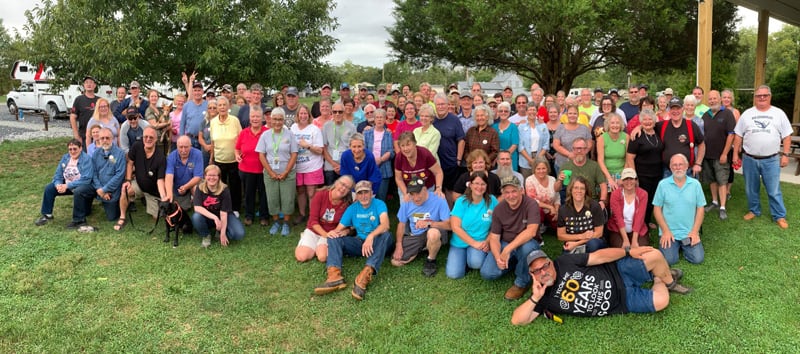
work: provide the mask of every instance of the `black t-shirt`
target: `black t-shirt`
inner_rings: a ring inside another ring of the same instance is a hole
[[[566,203],[560,207],[558,215],[558,227],[566,227],[566,232],[571,235],[578,234],[591,230],[598,226],[605,225],[605,215],[598,202],[591,200],[589,207],[584,206],[579,210],[576,211],[573,204]]]
[[[193,205],[203,207],[216,216],[219,217],[222,210],[228,213],[232,213],[232,204],[230,190],[226,187],[219,195],[205,194],[200,188],[196,188],[193,198]]]
[[[565,254],[554,260],[556,275],[555,283],[546,289],[544,295],[535,308],[535,312],[542,313],[546,310],[555,313],[571,314],[576,316],[591,317],[597,317],[628,312],[625,303],[626,293],[624,285],[616,266],[616,262],[612,262],[594,266],[586,266],[590,254]]]
[[[131,147],[128,153],[128,158],[134,162],[135,176],[137,184],[142,191],[153,196],[159,196],[157,181],[159,179],[164,179],[166,167],[166,159],[163,152],[157,146],[151,157],[148,159],[144,150],[143,142],[137,140]]]
[[[76,97],[70,112],[72,114],[77,114],[78,128],[81,137],[84,137],[87,129],[87,125],[90,119],[92,118],[98,97],[89,98],[84,95],[79,95],[81,96]]]
[[[317,117],[321,116],[320,103],[320,101],[316,101],[312,104],[311,111],[311,115],[312,119],[316,119]]]
[[[488,175],[489,182],[487,188],[487,192],[495,196],[500,196],[501,194],[500,181],[498,176],[491,172],[487,171]],[[465,173],[461,174],[455,183],[453,191],[460,194],[465,194],[469,180],[470,172]]]
[[[692,149],[705,141],[702,131],[696,123],[681,119],[682,123],[680,127],[676,128],[672,125],[671,121],[661,121],[656,124],[655,131],[660,135],[664,124],[667,124],[666,128],[663,135],[663,140],[664,148],[662,156],[662,162],[669,167],[670,158],[674,155],[680,153],[686,156],[689,160],[690,166],[695,163],[691,153]],[[691,123],[693,132],[694,142],[690,142],[687,123]]]
[[[730,109],[726,109],[718,112],[712,117],[711,115],[712,111],[710,110],[703,114],[705,146],[706,146],[705,159],[718,160],[724,149],[726,140],[729,134],[733,134],[736,123],[734,115]],[[729,160],[732,155],[732,149],[730,149],[728,154]]]
[[[635,168],[638,176],[643,177],[659,177],[663,176],[662,154],[664,147],[657,130],[653,135],[647,135],[643,130],[638,138],[630,140],[626,152],[637,155],[634,159]]]

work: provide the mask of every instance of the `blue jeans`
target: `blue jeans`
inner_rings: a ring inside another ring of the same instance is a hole
[[[760,193],[760,182],[763,181],[768,198],[770,210],[773,221],[786,217],[786,211],[780,187],[780,156],[776,155],[770,158],[762,159],[755,159],[745,154],[742,161],[743,174],[745,181],[745,190],[748,201],[748,209],[757,216],[761,216]]]
[[[326,263],[326,267],[336,267],[341,269],[344,255],[355,257],[362,257],[362,246],[365,241],[356,236],[343,236],[345,237],[331,238],[328,239],[328,256]],[[374,268],[376,273],[379,271],[382,262],[386,254],[387,246],[394,240],[389,232],[385,232],[373,238],[373,253],[366,259],[366,265]]]
[[[209,236],[209,230],[214,230],[216,226],[213,220],[202,215],[202,214],[196,212],[192,214],[191,218],[194,229],[201,237]],[[232,213],[228,213],[227,218],[226,237],[230,240],[237,241],[243,239],[245,232],[244,227],[240,221]]]
[[[516,261],[516,265],[514,269],[515,273],[515,278],[514,285],[525,288],[531,285],[532,281],[526,260],[527,255],[532,251],[540,248],[539,244],[535,239],[531,239],[516,249],[512,251],[509,261],[509,267],[503,270],[499,269],[493,254],[489,252],[480,270],[481,275],[484,279],[489,280],[497,279],[509,272],[514,261]],[[507,247],[509,243],[501,241],[501,251]]]
[[[52,215],[54,207],[55,199],[58,196],[69,195],[73,195],[72,191],[68,189],[63,193],[60,193],[57,191],[54,183],[50,183],[44,188],[43,198],[41,206],[41,215]]]
[[[97,197],[96,189],[89,185],[85,185],[74,188],[73,192],[73,222],[84,222],[87,216],[91,214],[92,201]],[[106,215],[107,220],[111,221],[116,220],[120,217],[119,198],[108,201],[101,201]]]
[[[378,191],[377,198],[381,200],[386,201],[387,196],[389,188],[392,178],[382,178]]]
[[[666,248],[660,247],[660,250],[664,256],[669,265],[673,265],[677,263],[679,259],[679,251],[682,250],[685,258],[688,262],[695,264],[703,263],[704,257],[704,249],[701,241],[693,246],[690,245],[688,237],[683,242],[676,240],[673,241],[670,247]]]
[[[600,249],[607,248],[607,244],[603,238],[594,238],[589,240],[583,245],[587,246],[585,248],[585,253],[591,253]],[[571,252],[564,250],[563,249],[563,254],[568,254]]]
[[[450,245],[446,266],[446,277],[453,279],[458,279],[464,277],[466,272],[466,267],[473,269],[481,269],[487,256],[487,253],[471,247],[461,248]]]

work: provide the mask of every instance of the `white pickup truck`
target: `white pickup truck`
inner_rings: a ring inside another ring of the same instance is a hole
[[[7,106],[10,114],[18,117],[19,110],[28,111],[45,112],[50,119],[61,117],[67,117],[75,99],[83,93],[80,85],[72,85],[60,91],[52,91],[47,79],[53,76],[49,69],[43,71],[42,64],[36,67],[24,62],[18,61],[14,66],[11,77],[22,81],[19,87],[7,94]],[[100,97],[113,100],[113,89],[107,85],[98,86],[96,94]]]

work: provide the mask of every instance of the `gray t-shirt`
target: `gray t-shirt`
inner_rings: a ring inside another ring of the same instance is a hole
[[[350,121],[343,120],[342,124],[338,125],[333,121],[326,122],[322,129],[323,137],[323,141],[326,149],[334,161],[339,161],[343,152],[349,149],[349,143],[351,135],[356,132],[355,126]],[[324,170],[329,171],[334,170],[333,166],[327,161],[325,161]]]
[[[588,141],[591,141],[591,134],[589,128],[581,124],[578,124],[578,128],[574,130],[568,130],[562,123],[557,129],[553,137],[554,140],[559,139],[562,146],[569,151],[572,151],[572,145],[574,140],[579,137],[582,137]],[[558,166],[561,166],[568,161],[567,157],[557,152],[555,161]]]
[[[294,134],[289,130],[284,128],[280,133],[276,133],[271,129],[262,133],[258,141],[255,151],[259,153],[264,153],[267,162],[270,166],[273,172],[280,173],[285,171],[292,153],[298,153],[298,146]]]
[[[743,138],[743,148],[746,153],[757,156],[769,156],[780,152],[781,140],[787,136],[790,136],[793,132],[791,125],[784,111],[776,107],[772,106],[766,111],[760,111],[753,107],[743,112],[734,130],[735,134]]]
[[[300,106],[299,105],[293,110],[289,109],[285,104],[282,108],[284,110],[285,114],[284,122],[286,129],[289,129],[294,124],[296,115],[298,110]]]

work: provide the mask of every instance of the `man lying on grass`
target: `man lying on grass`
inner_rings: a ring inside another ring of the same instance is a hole
[[[531,297],[514,310],[511,321],[515,325],[524,325],[530,323],[543,313],[549,318],[555,313],[564,313],[578,316],[595,317],[632,312],[639,313],[650,313],[663,310],[669,303],[669,292],[688,294],[692,289],[678,283],[683,274],[680,269],[670,269],[662,253],[651,247],[637,247],[629,250],[625,248],[608,248],[585,254],[565,254],[552,261],[542,250],[534,250],[526,257],[530,273],[534,279]],[[653,281],[652,289],[642,288],[643,283]]]

